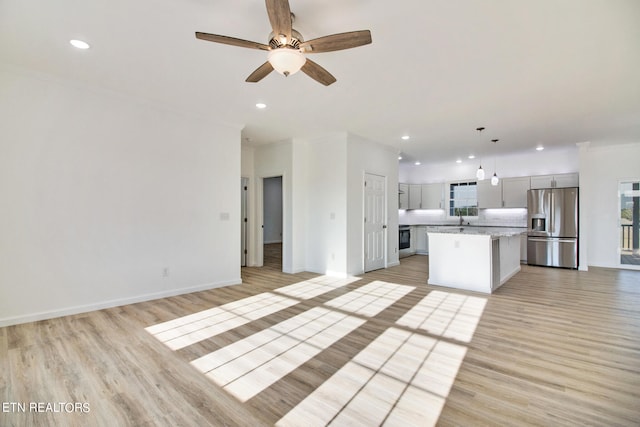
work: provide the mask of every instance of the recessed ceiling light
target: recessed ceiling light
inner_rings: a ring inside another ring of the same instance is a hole
[[[536,147],[537,152],[538,151],[540,151],[544,150],[544,147],[543,146],[540,146]]]
[[[255,108],[262,109],[266,108],[266,104],[262,103],[257,103],[256,106],[257,107]]]
[[[474,159],[475,157],[475,155],[470,155],[469,154],[468,159]]]
[[[456,162],[458,164],[462,163],[462,160],[461,159],[457,159]]]
[[[420,161],[416,161],[414,164],[417,166],[421,165],[421,162]]]
[[[398,160],[402,160],[402,156],[398,156]]]
[[[75,47],[79,49],[88,49],[91,47],[90,46],[87,42],[81,41],[83,40],[72,39],[71,41],[70,39],[70,44]]]
[[[409,140],[410,138],[410,136],[408,135],[404,135],[400,138],[403,140]]]

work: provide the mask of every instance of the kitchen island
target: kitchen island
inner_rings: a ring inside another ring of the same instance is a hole
[[[486,227],[466,226],[445,226],[428,231],[429,247],[429,273],[428,284],[455,288],[486,293],[491,293],[520,271],[520,235],[527,230],[520,228]]]

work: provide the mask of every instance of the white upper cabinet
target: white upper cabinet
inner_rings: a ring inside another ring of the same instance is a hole
[[[544,175],[531,177],[531,189],[552,188],[579,187],[579,178],[577,173],[572,173],[570,174]]]
[[[492,186],[489,179],[477,182],[478,198],[478,208],[482,209],[489,208],[527,208],[527,192],[530,188],[530,177],[520,177],[518,178],[509,178],[501,179],[497,186]]]
[[[502,180],[495,186],[491,185],[490,179],[477,181],[477,200],[479,209],[490,208],[502,208]]]
[[[399,209],[408,209],[409,203],[409,186],[408,184],[400,183],[399,186]]]
[[[399,209],[443,209],[444,185],[443,183],[428,184],[413,184],[399,183]]]
[[[527,208],[527,192],[531,187],[530,177],[520,177],[518,178],[506,178],[502,180],[502,195],[503,207],[508,208]]]
[[[421,209],[422,201],[422,189],[420,184],[409,184],[409,196],[408,209]]]
[[[444,184],[440,183],[436,183],[434,184],[423,184],[421,187],[421,209],[443,209],[443,194]]]
[[[576,173],[571,173],[569,174],[562,174],[554,176],[555,188],[579,187],[579,175]]]

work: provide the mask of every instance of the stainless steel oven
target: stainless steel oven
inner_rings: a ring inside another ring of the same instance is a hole
[[[401,225],[400,227],[399,225],[399,249],[401,250],[410,248],[411,244],[411,239],[410,226],[405,226]]]

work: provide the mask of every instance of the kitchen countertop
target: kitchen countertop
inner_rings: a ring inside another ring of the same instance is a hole
[[[507,237],[519,235],[527,232],[527,227],[512,227],[472,226],[467,225],[459,226],[454,226],[448,225],[446,226],[440,226],[434,227],[435,229],[427,232],[436,233],[453,234],[476,235],[488,235],[492,237]]]

